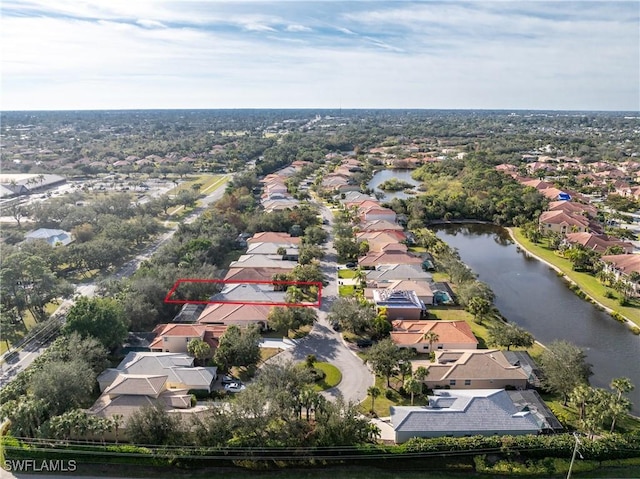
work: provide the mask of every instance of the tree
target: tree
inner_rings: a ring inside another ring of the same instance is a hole
[[[94,386],[96,376],[87,363],[79,358],[68,362],[56,361],[47,362],[47,366],[33,374],[31,381],[31,393],[34,399],[46,403],[48,412],[52,415],[59,415],[70,409],[85,406]]]
[[[398,370],[400,362],[408,358],[405,352],[396,346],[390,338],[386,338],[373,345],[367,354],[366,362],[370,364],[375,374],[386,378],[387,387],[390,387],[390,378]]]
[[[189,341],[187,345],[187,351],[189,355],[193,357],[197,360],[204,364],[204,360],[211,356],[211,346],[200,338],[196,338]]]
[[[367,275],[366,271],[359,266],[354,272],[354,274],[353,279],[358,282],[361,288],[365,288],[366,287],[367,279]]]
[[[491,310],[491,303],[487,299],[480,297],[472,297],[469,301],[466,307],[467,311],[473,315],[477,323],[482,323],[482,321]]]
[[[584,420],[586,416],[586,410],[587,404],[589,400],[593,395],[593,388],[592,388],[586,384],[580,384],[572,390],[569,396],[569,403],[578,409],[579,413],[579,420]]]
[[[586,355],[581,349],[567,341],[562,340],[552,342],[543,352],[540,358],[541,368],[544,375],[543,384],[547,390],[563,395],[563,403],[566,407],[569,395],[579,384],[588,384],[588,379],[592,374],[591,365],[586,362]]]
[[[281,332],[286,335],[291,330],[296,330],[303,326],[312,325],[317,319],[317,313],[314,309],[303,307],[272,307],[268,316],[268,324],[271,329]]]
[[[429,353],[433,352],[433,344],[439,341],[439,335],[433,331],[429,331],[425,333],[424,333],[422,337],[422,339],[427,341],[429,344]]]
[[[517,325],[501,321],[489,327],[489,344],[494,347],[507,348],[508,352],[511,347],[520,347],[529,348],[534,344],[535,340],[532,334]]]
[[[368,395],[371,397],[371,409],[373,412],[374,408],[374,405],[375,399],[379,397],[381,394],[381,390],[377,387],[375,385],[370,387],[367,390]]]
[[[305,366],[308,368],[312,369],[317,361],[317,359],[315,355],[313,354],[308,354],[306,357],[305,362]]]
[[[422,393],[422,383],[415,378],[411,376],[406,382],[404,386],[405,390],[410,393],[411,397],[411,407],[414,403],[414,395]]]
[[[184,439],[185,433],[183,432],[180,415],[171,415],[165,409],[162,403],[158,402],[152,406],[145,406],[133,413],[127,423],[127,434],[131,442],[140,445],[177,445],[184,444]]]
[[[629,378],[625,377],[621,377],[617,378],[614,378],[609,386],[617,392],[617,399],[620,400],[623,394],[633,391],[635,387]]]
[[[321,244],[327,241],[328,237],[328,233],[320,226],[315,226],[313,225],[306,228],[304,232],[304,236],[302,239],[304,244],[317,245]]]
[[[101,341],[104,346],[110,349],[114,349],[122,344],[127,335],[127,324],[124,309],[119,302],[111,298],[94,298],[80,297],[69,310],[63,331],[66,335],[76,331],[83,337],[92,336]]]
[[[330,313],[328,318],[330,322],[338,322],[343,330],[358,334],[364,331],[369,327],[376,316],[375,307],[369,303],[363,303],[352,297],[339,297],[332,305]]]
[[[215,361],[223,371],[227,371],[233,366],[248,368],[256,365],[260,359],[260,343],[261,339],[260,335],[259,328],[253,327],[242,329],[234,325],[230,325],[220,339],[219,344],[214,357]]]

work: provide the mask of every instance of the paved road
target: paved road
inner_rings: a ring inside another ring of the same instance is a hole
[[[18,352],[8,352],[3,355],[4,360],[0,365],[0,389],[12,380],[17,374],[25,369],[41,354],[46,350],[51,334],[44,333],[26,345]],[[112,276],[119,279],[133,275],[143,261],[148,259],[173,237],[179,227],[177,225],[161,236],[142,253],[120,267]],[[207,207],[222,197],[225,191],[224,184],[201,200],[201,205],[194,209],[182,222],[187,223],[193,223]],[[76,285],[76,295],[92,297],[96,294],[96,282]],[[54,314],[63,316],[73,304],[74,300],[64,300]],[[232,175],[225,175],[224,179],[225,183],[232,178]]]
[[[326,245],[327,255],[321,263],[322,269],[330,283],[323,289],[323,298],[319,314],[319,319],[308,336],[298,341],[295,347],[281,353],[270,359],[271,362],[292,360],[297,361],[303,361],[308,354],[314,354],[318,360],[328,362],[336,366],[342,372],[342,380],[339,385],[322,393],[329,398],[336,398],[341,395],[346,401],[360,403],[367,395],[367,389],[374,384],[374,378],[372,372],[355,353],[343,340],[341,334],[332,329],[326,318],[333,302],[337,296],[337,255],[330,240]],[[319,205],[322,216],[330,223],[324,228],[330,231],[332,216],[331,211],[323,205]]]

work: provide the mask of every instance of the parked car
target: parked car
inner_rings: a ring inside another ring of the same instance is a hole
[[[234,383],[241,383],[239,379],[234,377],[231,375],[223,375],[221,379],[221,383],[222,385],[226,385]]]
[[[345,266],[346,268],[353,269],[357,268],[357,263],[353,262],[349,262],[345,264]]]
[[[240,383],[234,382],[235,383],[226,384],[224,387],[225,390],[232,393],[243,391],[246,387],[245,385]]]
[[[360,348],[364,348],[369,347],[373,345],[373,341],[370,339],[359,339],[356,341],[356,345]]]

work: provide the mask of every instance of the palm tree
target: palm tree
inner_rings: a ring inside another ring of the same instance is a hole
[[[425,333],[424,333],[422,337],[422,340],[426,340],[429,344],[429,353],[433,352],[433,344],[439,341],[439,335],[433,331],[429,331]]]
[[[367,279],[367,273],[359,266],[354,272],[354,277],[353,275],[354,280],[358,281],[361,288],[362,288],[366,287]]]
[[[412,363],[409,361],[403,361],[398,364],[398,369],[401,375],[403,388],[405,385],[405,378],[411,374],[412,367]]]
[[[300,303],[304,299],[304,295],[303,290],[296,286],[288,286],[285,296],[285,301],[289,303]]]
[[[608,404],[608,415],[611,417],[612,421],[610,429],[610,433],[613,433],[615,428],[616,422],[619,417],[627,413],[631,408],[631,402],[627,398],[623,398],[617,400],[615,399]]]
[[[610,387],[616,391],[617,391],[617,399],[619,402],[622,397],[622,394],[633,391],[635,387],[629,378],[623,377],[614,378],[610,384]]]
[[[411,393],[411,406],[415,405],[414,404],[414,395],[422,392],[422,383],[414,377],[410,377],[406,382],[405,386],[405,390]]]
[[[368,395],[371,397],[371,412],[372,410],[373,412],[374,408],[375,399],[381,395],[381,391],[380,388],[379,388],[374,385],[374,386],[369,387],[367,390]]]
[[[114,414],[111,419],[112,421],[113,426],[115,435],[115,442],[117,445],[118,441],[118,433],[121,423],[124,418],[124,416],[120,414]]]
[[[585,384],[581,384],[572,391],[570,395],[569,400],[579,411],[579,419],[584,420],[586,416],[586,406],[587,402],[593,395],[593,389]]]

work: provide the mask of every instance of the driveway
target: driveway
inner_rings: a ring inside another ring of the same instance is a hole
[[[302,339],[298,340],[294,347],[271,358],[268,362],[285,361],[291,360],[295,362],[302,361],[310,354],[314,354],[319,361],[327,362],[337,367],[342,372],[342,382],[338,385],[322,393],[329,399],[341,396],[348,402],[360,403],[367,395],[367,389],[374,384],[374,377],[371,371],[355,353],[344,342],[341,334],[333,330],[327,320],[327,316],[333,302],[337,296],[337,256],[331,238],[325,245],[326,256],[321,263],[322,269],[330,284],[323,288],[322,302],[319,312],[319,319],[312,329],[309,335]],[[324,217],[330,221],[331,213],[324,205],[318,205]],[[331,232],[331,225],[324,226]]]

